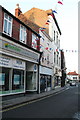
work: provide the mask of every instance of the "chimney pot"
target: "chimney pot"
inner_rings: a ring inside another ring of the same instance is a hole
[[[17,17],[22,13],[21,8],[20,10],[19,4],[16,4],[15,15]]]

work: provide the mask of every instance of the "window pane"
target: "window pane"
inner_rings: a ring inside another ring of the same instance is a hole
[[[5,13],[5,18],[8,19],[8,15],[6,14]]]
[[[9,17],[9,21],[13,20],[11,19],[13,18]]]
[[[9,21],[8,26],[8,33],[10,36],[11,30],[11,23]]]
[[[4,32],[7,33],[7,20],[4,20]]]
[[[18,70],[14,69],[13,72],[13,83],[12,87],[13,85],[13,90],[18,90],[19,91],[24,90],[24,71],[20,70]]]
[[[22,30],[20,30],[20,39],[22,42]]]

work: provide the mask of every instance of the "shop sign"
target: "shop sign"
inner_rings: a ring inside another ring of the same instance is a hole
[[[34,59],[36,62],[38,59],[38,54],[37,54],[32,51],[27,50],[29,49],[24,49],[16,45],[10,43],[3,40],[4,41],[0,40],[0,44],[3,46],[0,46],[1,48],[9,51],[12,52],[19,54],[23,56],[25,56],[29,58]],[[6,50],[6,52],[7,52],[7,51]]]
[[[0,66],[7,67],[12,67],[12,59],[8,57],[4,56],[0,56]]]
[[[25,62],[21,60],[17,59],[15,59],[5,56],[1,55],[3,56],[0,56],[0,65],[1,67],[5,67],[12,68],[21,69],[25,70]]]
[[[25,69],[25,62],[21,61],[23,60],[14,59],[13,62],[13,68],[22,69],[26,70]]]

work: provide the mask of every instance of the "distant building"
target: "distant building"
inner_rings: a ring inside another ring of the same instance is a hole
[[[79,75],[80,74],[76,73],[76,71],[72,72],[69,72],[67,75],[67,79],[70,81],[74,80],[75,81],[79,81]]]

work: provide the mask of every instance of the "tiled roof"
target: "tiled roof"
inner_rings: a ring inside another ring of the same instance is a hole
[[[52,12],[51,8],[50,10],[44,10],[36,8],[32,8],[32,9],[24,13],[24,16],[29,20],[33,22],[39,26],[42,27],[46,27],[45,33],[46,31],[49,35],[49,27],[50,26],[46,25],[46,23],[48,19],[48,13],[51,13]]]
[[[76,71],[72,72],[70,72],[66,75],[78,75],[76,72]]]
[[[19,14],[21,15],[17,18],[20,20],[25,24],[36,32],[39,33],[39,26],[34,23],[26,18],[23,14]]]

